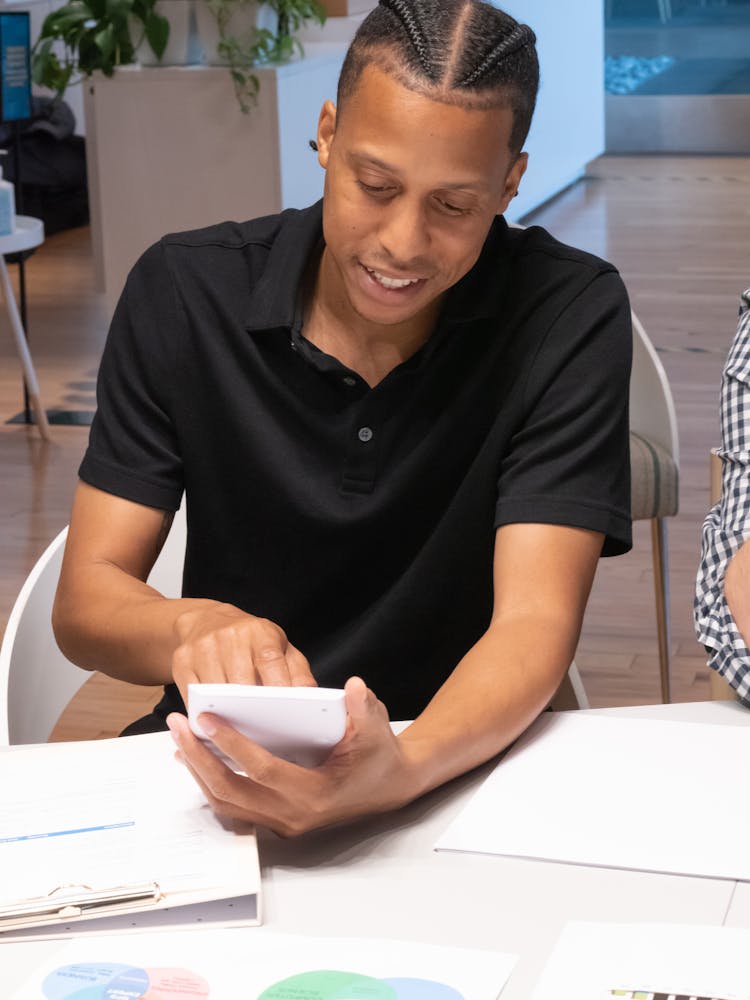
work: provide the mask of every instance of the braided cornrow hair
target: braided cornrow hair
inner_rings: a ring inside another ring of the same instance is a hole
[[[524,24],[518,24],[507,37],[500,39],[487,54],[479,65],[467,76],[455,83],[458,88],[470,88],[489,76],[494,68],[515,53],[526,46],[533,46],[536,41],[536,36],[530,27]]]
[[[526,137],[535,105],[539,76],[534,32],[485,0],[380,0],[379,4],[362,22],[348,51],[339,80],[338,97],[339,109],[353,91],[362,72],[368,64],[375,63],[408,88],[422,92],[437,100],[475,107],[511,106],[514,122],[510,143],[514,151],[520,150]]]
[[[432,80],[435,74],[435,69],[422,25],[419,23],[414,6],[407,0],[380,0],[381,6],[390,9],[401,22],[414,50],[427,77]]]

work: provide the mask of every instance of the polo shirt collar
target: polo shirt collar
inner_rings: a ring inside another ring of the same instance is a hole
[[[247,329],[251,332],[283,328],[289,330],[294,328],[298,305],[298,293],[310,257],[322,240],[322,199],[310,207],[302,210],[289,210],[282,215],[278,233],[270,249],[266,268],[251,293]],[[507,222],[499,215],[493,223],[478,260],[472,269],[448,292],[438,326],[464,324],[500,315],[508,276],[510,255]]]
[[[322,199],[310,207],[302,210],[292,210],[282,213],[278,232],[271,247],[264,272],[251,292],[249,306],[249,316],[246,328],[251,332],[284,328],[289,330],[293,327],[296,313],[298,292],[310,257],[322,238]]]

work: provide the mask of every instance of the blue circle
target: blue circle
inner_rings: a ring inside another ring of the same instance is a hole
[[[390,978],[382,980],[396,991],[397,1000],[465,1000],[462,994],[448,985],[433,981],[413,978]]]
[[[103,1000],[104,995],[102,987],[109,985],[116,976],[129,970],[129,966],[119,963],[97,962],[68,964],[55,970],[46,977],[42,985],[42,990],[46,1000]]]

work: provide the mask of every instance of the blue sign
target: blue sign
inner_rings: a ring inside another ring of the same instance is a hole
[[[31,118],[30,31],[29,12],[0,13],[0,120],[6,122]]]

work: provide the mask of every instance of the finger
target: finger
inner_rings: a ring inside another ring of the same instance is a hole
[[[276,790],[284,783],[299,777],[300,773],[307,773],[307,770],[278,757],[236,730],[219,717],[210,713],[202,713],[198,720],[201,727],[218,749],[238,764],[250,780],[261,787]]]
[[[252,632],[251,649],[252,662],[260,684],[268,686],[290,686],[292,682],[290,669],[287,661],[288,641],[283,631],[273,623],[262,619],[258,619]]]
[[[354,676],[345,683],[345,698],[347,713],[355,722],[366,721],[374,712],[378,701],[361,678]]]
[[[220,632],[178,647],[173,655],[172,664],[173,678],[185,697],[189,683],[223,683],[232,678],[238,683],[255,683],[255,673],[247,644],[238,639],[229,628]]]
[[[305,831],[310,825],[310,817],[316,815],[315,809],[304,804],[311,802],[318,806],[323,800],[320,789],[320,782],[312,772],[280,760],[237,732],[210,713],[201,713],[200,720],[202,727],[213,731],[212,740],[218,748],[241,764],[255,756],[260,763],[255,773],[261,773],[270,766],[267,774],[286,781],[281,794],[248,776],[235,773],[196,740],[185,723],[184,717],[172,713],[167,721],[178,748],[179,757],[201,789],[211,808],[217,815],[263,825],[283,836],[292,836]]]
[[[233,801],[232,791],[237,794],[250,783],[243,781],[242,776],[237,774],[208,747],[192,733],[185,717],[177,713],[171,713],[166,719],[172,736],[177,746],[181,762],[188,766],[193,774],[200,777],[202,785],[211,791],[211,795],[218,801]],[[214,723],[220,721],[208,712],[200,715],[201,727],[214,731]],[[242,740],[247,739],[236,734]]]
[[[220,798],[214,795],[212,790],[201,774],[183,754],[181,761],[197,784],[213,812],[220,817],[254,823],[263,822],[264,817],[253,809],[245,795],[242,804]]]
[[[314,687],[318,686],[315,678],[312,673],[309,662],[305,656],[295,647],[289,644],[286,654],[286,658],[289,670],[291,682],[293,686],[299,686]]]

